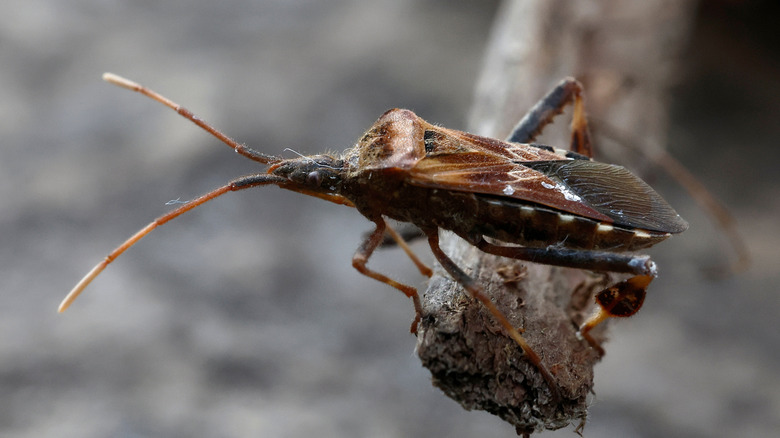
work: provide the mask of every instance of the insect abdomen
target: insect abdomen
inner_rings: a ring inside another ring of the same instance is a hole
[[[536,205],[479,196],[476,196],[478,203],[478,213],[477,232],[501,241],[534,247],[559,246],[572,249],[590,249],[612,251],[631,251],[646,248],[668,238],[670,234],[617,226],[583,217],[542,207]]]

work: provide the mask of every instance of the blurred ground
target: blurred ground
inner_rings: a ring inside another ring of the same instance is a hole
[[[453,128],[463,127],[496,3],[428,1],[251,1],[143,3],[35,0],[7,2],[0,18],[0,258],[0,435],[9,437],[360,436],[512,436],[512,428],[487,413],[467,413],[433,387],[413,353],[415,339],[407,333],[413,308],[400,294],[355,273],[349,261],[368,222],[352,210],[271,188],[228,195],[162,228],[114,263],[65,315],[56,315],[56,305],[75,282],[114,246],[167,208],[167,200],[186,200],[257,168],[160,105],[99,81],[102,71],[113,71],[153,87],[252,147],[267,153],[340,151],[350,146],[386,108],[409,107],[428,120]],[[748,273],[716,282],[701,277],[700,268],[723,260],[725,248],[705,216],[676,187],[659,182],[670,200],[691,223],[692,230],[652,251],[662,271],[640,315],[614,326],[606,359],[596,368],[596,396],[585,436],[773,436],[780,427],[780,349],[778,275],[779,160],[780,39],[769,18],[778,14],[771,2],[723,2],[704,10],[675,93],[670,149],[728,205],[739,221],[756,260]],[[413,283],[422,280],[402,253],[386,250],[371,265]],[[541,435],[571,437],[571,429]]]

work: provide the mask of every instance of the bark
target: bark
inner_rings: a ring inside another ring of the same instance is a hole
[[[446,232],[442,236],[442,249],[485,287],[489,295],[519,329],[558,381],[561,398],[554,398],[538,371],[524,360],[522,352],[479,303],[465,295],[461,287],[438,268],[423,298],[424,317],[418,335],[418,356],[432,373],[433,383],[468,410],[481,409],[493,413],[515,426],[519,435],[547,429],[557,429],[572,423],[583,425],[587,414],[588,396],[593,390],[593,368],[600,356],[576,335],[577,326],[593,311],[593,295],[618,277],[528,263],[487,255]],[[665,1],[627,2],[617,1],[507,1],[499,11],[476,94],[470,126],[472,132],[503,139],[522,115],[560,79],[572,75],[585,84],[587,114],[650,144],[662,145],[666,127],[666,92],[674,78],[675,59],[687,37],[693,15],[694,1]],[[593,334],[604,341],[604,323]],[[592,123],[598,153],[598,126]],[[563,137],[555,145],[566,148],[568,141]]]

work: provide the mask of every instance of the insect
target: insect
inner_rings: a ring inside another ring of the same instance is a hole
[[[580,83],[567,77],[538,102],[518,124],[505,142],[429,124],[409,110],[392,109],[383,114],[354,145],[341,156],[317,155],[289,159],[263,154],[232,140],[179,105],[149,89],[117,75],[105,73],[104,80],[148,96],[178,112],[249,159],[269,166],[265,172],[240,177],[159,217],[125,241],[100,262],[73,288],[58,309],[63,312],[93,279],[129,247],[161,225],[194,208],[228,192],[268,185],[276,186],[355,208],[376,226],[364,239],[351,260],[358,272],[396,288],[412,300],[415,311],[412,333],[424,315],[417,290],[366,267],[372,254],[388,234],[407,253],[423,275],[430,277],[432,271],[415,256],[401,236],[386,223],[386,218],[411,223],[422,231],[435,257],[445,271],[492,314],[556,393],[555,379],[544,363],[484,292],[483,287],[447,256],[439,246],[439,229],[450,230],[484,252],[527,261],[588,270],[633,274],[628,278],[597,294],[598,310],[580,327],[580,333],[596,350],[601,348],[587,333],[607,317],[632,315],[641,307],[647,287],[656,275],[656,266],[648,256],[632,254],[687,229],[687,223],[654,190],[623,167],[594,161]],[[573,105],[570,151],[530,143],[569,104]]]

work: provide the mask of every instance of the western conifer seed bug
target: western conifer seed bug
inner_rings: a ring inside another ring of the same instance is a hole
[[[141,85],[106,72],[104,80],[148,96],[178,112],[249,159],[271,166],[263,173],[246,175],[188,202],[158,218],[129,238],[100,262],[73,288],[58,309],[63,312],[94,278],[130,246],[161,225],[198,206],[225,193],[258,186],[273,185],[355,208],[376,226],[353,255],[352,264],[361,273],[400,290],[414,302],[415,314],[411,332],[415,332],[423,313],[417,290],[366,267],[368,260],[387,234],[405,250],[423,275],[431,277],[431,270],[416,258],[399,234],[387,225],[385,218],[411,223],[422,231],[438,263],[474,298],[479,300],[523,351],[525,356],[539,371],[555,395],[558,391],[555,378],[516,328],[485,294],[482,287],[447,256],[439,246],[439,229],[450,230],[484,252],[527,261],[587,270],[633,274],[628,278],[597,294],[598,311],[580,326],[580,333],[596,350],[603,351],[587,332],[606,318],[630,316],[641,307],[647,286],[657,274],[655,264],[646,255],[633,255],[633,251],[647,248],[687,228],[687,223],[654,190],[623,167],[594,161],[580,84],[571,77],[563,80],[528,112],[505,141],[479,136],[430,124],[408,110],[392,109],[383,114],[354,145],[341,156],[317,155],[286,159],[257,152],[232,140],[179,105]],[[573,104],[570,151],[531,143],[567,104]]]

